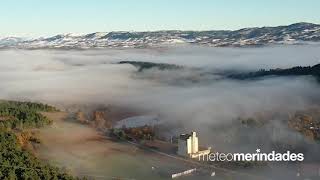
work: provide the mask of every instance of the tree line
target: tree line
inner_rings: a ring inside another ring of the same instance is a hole
[[[40,113],[45,111],[48,112],[58,111],[57,109],[51,106],[39,103],[9,101],[8,101],[0,101],[0,172],[0,179],[9,180],[72,180],[79,179],[65,172],[67,171],[51,165],[40,160],[30,152],[22,147],[18,142],[16,134],[18,130],[30,128],[37,128],[51,123],[51,121]]]

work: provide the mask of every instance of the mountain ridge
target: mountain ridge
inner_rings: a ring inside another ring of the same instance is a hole
[[[320,42],[320,25],[311,23],[301,22],[288,25],[271,27],[267,26],[263,27],[256,27],[244,28],[236,30],[219,30],[197,31],[168,30],[154,31],[121,31],[99,32],[84,34],[74,34],[70,33],[57,35],[49,37],[43,37],[31,39],[16,37],[6,37],[0,38],[0,48],[40,49],[44,48],[63,49],[78,49],[101,48],[110,48],[114,47],[127,48],[135,48],[161,46],[165,45],[186,44],[202,45],[218,47],[253,47],[270,45],[275,44],[302,44],[310,42]]]

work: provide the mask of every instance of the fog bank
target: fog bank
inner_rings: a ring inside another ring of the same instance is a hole
[[[208,128],[208,124],[214,126],[227,125],[240,116],[250,116],[257,112],[273,110],[287,112],[303,109],[318,103],[320,95],[318,83],[311,77],[269,77],[264,79],[248,81],[241,81],[221,79],[213,75],[207,76],[200,76],[204,72],[214,72],[218,70],[233,70],[244,71],[274,68],[286,68],[299,65],[306,66],[317,64],[320,60],[319,45],[303,45],[299,46],[279,46],[259,48],[216,48],[187,46],[151,49],[112,49],[79,51],[75,50],[0,50],[0,81],[1,99],[28,100],[45,102],[65,106],[75,104],[96,104],[113,105],[134,108],[150,114],[156,114],[161,116],[163,120],[170,122],[180,122],[185,130]],[[114,63],[123,60],[142,61],[183,65],[186,69],[176,70],[162,70],[153,69],[141,72],[131,65]]]

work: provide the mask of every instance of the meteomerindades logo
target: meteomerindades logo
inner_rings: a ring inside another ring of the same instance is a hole
[[[255,153],[226,153],[214,152],[207,154],[203,154],[199,156],[199,161],[303,161],[304,159],[304,154],[302,153],[293,153],[289,151],[287,151],[284,153],[278,153],[274,151],[268,152],[270,153],[261,152],[261,150],[257,148]]]

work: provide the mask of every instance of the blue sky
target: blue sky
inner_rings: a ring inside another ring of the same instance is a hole
[[[79,33],[85,33],[101,31],[127,30],[134,31],[167,30],[165,29],[192,30],[203,30],[236,29],[246,27],[283,25],[298,22],[305,22],[320,23],[320,0],[0,0],[0,19],[1,25],[0,32],[0,36],[6,36],[10,35],[21,36],[32,36],[51,35],[70,32]]]

